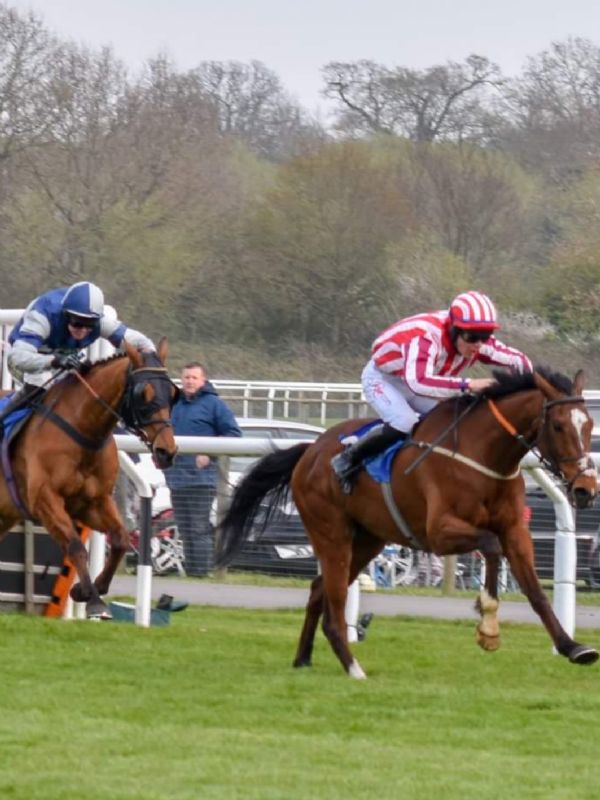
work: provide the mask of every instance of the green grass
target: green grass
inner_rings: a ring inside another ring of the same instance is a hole
[[[525,798],[552,800],[599,796],[600,770],[596,730],[600,714],[599,667],[581,668],[551,654],[548,638],[539,627],[503,625],[503,648],[495,654],[484,653],[474,644],[473,623],[376,617],[365,641],[354,648],[370,679],[362,682],[347,679],[319,633],[313,670],[291,670],[290,665],[301,623],[300,613],[191,608],[173,617],[169,628],[140,629],[128,624],[51,621],[14,615],[0,616],[0,759],[0,797],[4,800],[59,800],[79,796],[91,800],[345,800],[388,797],[409,800],[441,797],[445,800]],[[585,637],[598,645],[600,631],[588,632]]]

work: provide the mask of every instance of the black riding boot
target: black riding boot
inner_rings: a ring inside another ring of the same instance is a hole
[[[382,452],[405,435],[405,434],[386,423],[380,426],[376,426],[357,442],[344,448],[342,452],[338,454],[331,460],[331,464],[345,494],[351,494],[355,476],[363,460],[374,456]]]
[[[38,396],[44,392],[44,388],[33,385],[25,384],[15,392],[9,402],[0,412],[0,440],[4,435],[4,421],[9,414],[28,404],[33,398]]]

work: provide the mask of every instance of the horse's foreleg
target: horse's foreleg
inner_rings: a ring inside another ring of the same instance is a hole
[[[69,557],[75,568],[80,582],[72,587],[70,594],[73,600],[77,602],[86,602],[86,613],[88,617],[98,618],[110,616],[107,607],[100,598],[96,586],[92,583],[89,572],[87,551],[79,536],[77,529],[66,511],[63,498],[47,487],[41,489],[31,510],[34,515],[60,545],[65,556]]]
[[[485,559],[486,569],[484,586],[480,588],[479,596],[476,602],[476,608],[481,615],[481,620],[476,630],[476,641],[482,649],[489,651],[497,650],[500,646],[500,635],[498,619],[499,600],[498,595],[498,578],[501,555],[501,547],[497,536],[490,532],[486,531],[481,534],[479,541],[479,549]]]
[[[102,499],[101,505],[91,506],[82,517],[82,522],[95,530],[106,532],[110,545],[108,558],[102,570],[94,581],[100,595],[105,595],[108,591],[116,570],[127,550],[129,542],[129,536],[124,527],[118,508],[110,495]]]
[[[572,663],[583,664],[590,664],[595,662],[599,656],[598,652],[593,648],[579,643],[573,640],[562,627],[553,610],[549,601],[540,584],[535,572],[533,546],[529,533],[526,528],[519,528],[508,532],[505,544],[505,552],[510,564],[512,572],[535,612],[537,613],[549,634],[558,653],[568,658]]]

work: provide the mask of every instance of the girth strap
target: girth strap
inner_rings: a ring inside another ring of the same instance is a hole
[[[422,550],[423,548],[417,539],[395,503],[391,487],[389,482],[382,482],[381,486],[384,499],[389,512],[400,531],[408,541],[411,547],[417,550]]]
[[[106,444],[110,437],[105,438],[99,442],[97,440],[93,440],[81,433],[63,418],[56,414],[48,406],[39,405],[34,408],[34,412],[46,418],[51,421],[72,439],[83,448],[89,450],[97,452],[101,450]]]

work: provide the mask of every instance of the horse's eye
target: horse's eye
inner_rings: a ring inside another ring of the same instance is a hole
[[[563,425],[559,422],[554,422],[553,425],[553,429],[555,433],[560,433],[564,431]]]

